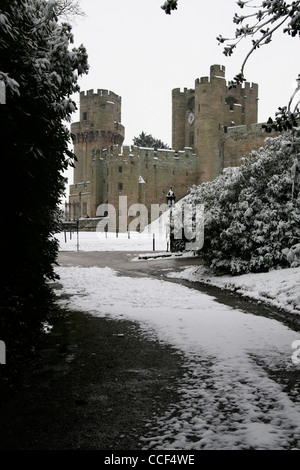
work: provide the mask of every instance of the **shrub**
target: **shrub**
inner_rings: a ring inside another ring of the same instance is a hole
[[[206,264],[217,273],[243,274],[241,273],[267,271],[272,268],[281,268],[300,265],[297,247],[300,233],[300,200],[298,186],[295,182],[295,160],[298,165],[296,148],[300,141],[300,128],[294,134],[288,133],[275,138],[266,138],[266,145],[258,151],[253,151],[248,157],[243,159],[240,167],[226,170],[223,174],[214,180],[192,188],[188,197],[189,202],[205,205],[205,231],[204,246],[201,253]]]

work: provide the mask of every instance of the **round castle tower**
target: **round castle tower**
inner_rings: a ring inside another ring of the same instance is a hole
[[[80,92],[80,121],[72,124],[71,129],[74,147],[74,152],[77,158],[74,170],[74,184],[70,186],[70,213],[72,218],[88,216],[95,217],[97,206],[102,203],[107,196],[107,186],[104,182],[103,167],[100,163],[99,159],[102,149],[115,145],[123,145],[125,131],[124,127],[121,123],[121,97],[118,95],[108,90],[98,89],[96,93],[92,90]]]
[[[77,160],[74,171],[74,183],[86,182],[91,180],[91,160],[96,151],[99,151],[112,145],[122,145],[125,133],[124,127],[121,123],[121,97],[111,91],[107,90],[98,89],[96,94],[93,90],[80,92],[80,121],[71,125],[71,133],[73,134],[74,152],[77,156]]]

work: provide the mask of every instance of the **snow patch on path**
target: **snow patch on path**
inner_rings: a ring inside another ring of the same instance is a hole
[[[110,268],[56,267],[64,288],[57,293],[70,294],[68,300],[62,298],[61,303],[65,306],[100,316],[137,321],[147,337],[158,339],[182,352],[185,359],[186,372],[182,381],[177,384],[180,394],[180,402],[171,404],[165,415],[153,417],[153,421],[148,423],[149,433],[142,438],[145,448],[194,450],[201,449],[300,449],[300,405],[299,384],[295,380],[295,385],[287,391],[282,383],[274,380],[272,373],[282,372],[287,373],[299,372],[299,366],[295,366],[291,359],[292,352],[291,345],[294,340],[300,339],[300,335],[274,320],[247,314],[218,303],[211,297],[196,290],[192,290],[179,285],[149,278],[132,278],[120,276]]]

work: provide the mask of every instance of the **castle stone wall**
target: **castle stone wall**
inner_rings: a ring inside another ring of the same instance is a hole
[[[151,205],[156,204],[161,205],[167,203],[166,196],[171,185],[178,199],[180,199],[186,195],[189,187],[193,186],[195,179],[195,171],[197,164],[197,156],[188,148],[180,152],[162,149],[157,151],[152,148],[124,147],[122,152],[119,146],[114,146],[102,152],[103,161],[106,165],[107,176],[109,180],[108,191],[108,201],[117,209],[117,216],[120,209],[119,204],[121,196],[127,196],[127,210],[134,204],[143,204],[147,209],[148,217],[144,225],[150,222],[151,212]],[[135,212],[132,216],[128,215],[127,227],[136,216]]]
[[[264,146],[266,138],[271,136],[267,134],[263,128],[263,123],[259,123],[248,126],[244,125],[230,128],[227,129],[227,133],[223,135],[222,162],[222,166],[223,168],[240,166],[241,158],[250,154],[252,150],[257,150]],[[272,137],[278,134],[275,132]]]
[[[163,207],[167,203],[166,196],[171,185],[178,200],[186,195],[191,186],[215,179],[225,168],[239,166],[242,158],[263,145],[267,135],[262,128],[262,124],[257,124],[258,98],[258,85],[248,83],[231,89],[227,84],[225,78],[225,68],[221,65],[211,65],[209,76],[196,79],[194,89],[186,88],[182,91],[178,88],[172,90],[172,150],[122,146],[125,133],[124,127],[121,123],[121,97],[111,91],[100,89],[80,93],[80,121],[71,125],[73,137],[74,151],[78,160],[75,165],[74,184],[70,186],[70,218],[90,217],[94,219],[97,215],[97,208],[102,204],[110,204],[115,208],[118,224],[120,215],[123,224],[120,230],[126,230],[137,217],[138,203],[145,206],[147,215],[141,221],[140,229],[151,220],[151,207],[155,205]]]

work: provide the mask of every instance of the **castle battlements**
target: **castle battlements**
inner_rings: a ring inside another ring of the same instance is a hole
[[[216,79],[220,79],[225,80],[225,67],[221,65],[212,65],[210,68],[210,75],[209,77],[205,76],[200,78],[195,79],[195,87],[202,84],[210,83]]]
[[[226,83],[225,76],[225,66],[219,65],[213,65],[210,69],[210,76],[204,76],[195,80],[195,88],[204,84],[209,84],[217,80],[215,79],[225,81],[223,82],[226,86],[226,91],[232,95],[240,95],[241,92],[248,93],[258,94],[258,84],[254,83],[246,82],[242,85],[237,85],[234,87],[230,88],[230,85]]]
[[[230,138],[236,136],[245,136],[245,139],[249,134],[256,135],[260,135],[265,133],[265,128],[264,130],[263,125],[267,123],[265,123],[253,123],[255,124],[245,125],[235,126],[231,127],[227,127],[225,134],[225,138]]]
[[[226,91],[228,94],[235,95],[239,95],[243,93],[246,98],[249,93],[258,95],[258,84],[249,82],[246,82],[242,85],[236,85],[236,87],[230,87],[230,84],[224,82],[226,86]],[[205,77],[197,78],[195,81],[195,88],[196,88],[204,84],[206,85],[212,83],[212,81],[209,77]],[[225,81],[225,78],[221,77],[212,77],[215,79],[220,79]],[[186,92],[182,92],[183,95]],[[173,90],[174,91],[177,89]]]
[[[182,91],[181,88],[176,88],[172,90],[172,95],[174,96],[176,95],[181,96],[179,95],[186,96],[187,94],[191,94],[191,95],[195,93],[195,90],[193,89],[184,88]]]
[[[104,89],[100,89],[94,90],[95,89],[91,89],[89,90],[80,92],[80,99],[88,99],[98,97],[105,99],[106,99],[113,102],[113,100],[120,101],[121,101],[121,96],[120,96],[113,92],[109,90]]]
[[[197,157],[192,148],[188,147],[181,151],[176,152],[175,150],[169,149],[158,149],[142,147],[128,146],[123,146],[123,148],[117,145],[102,150],[101,158],[108,161],[111,160],[120,160],[131,163],[137,161],[143,161],[155,164],[158,164],[158,162],[170,163],[170,164],[174,163],[174,160],[180,160],[182,161],[187,159],[196,161]]]

